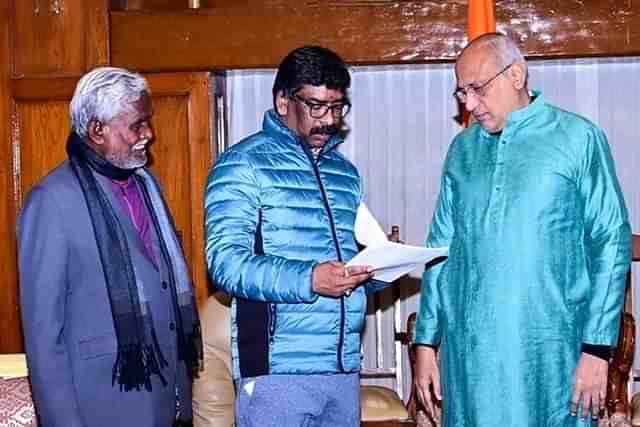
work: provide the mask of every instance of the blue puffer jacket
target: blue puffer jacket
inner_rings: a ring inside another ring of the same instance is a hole
[[[375,282],[357,288],[350,297],[332,298],[316,295],[312,289],[312,269],[316,263],[332,260],[348,261],[357,253],[354,235],[355,214],[361,199],[361,183],[357,170],[335,147],[343,141],[335,136],[327,142],[316,162],[304,143],[282,123],[274,111],[270,110],[265,115],[262,131],[247,138],[227,150],[209,174],[205,197],[208,268],[213,281],[225,291],[235,297],[232,307],[232,345],[234,378],[250,377],[268,374],[326,374],[358,371],[360,366],[360,336],[364,323],[366,304],[366,288],[377,290]]]

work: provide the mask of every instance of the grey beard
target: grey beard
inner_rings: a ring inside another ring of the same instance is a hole
[[[122,169],[130,170],[139,168],[145,166],[148,160],[146,159],[138,159],[131,157],[124,159],[111,155],[106,156],[106,158],[110,163]]]

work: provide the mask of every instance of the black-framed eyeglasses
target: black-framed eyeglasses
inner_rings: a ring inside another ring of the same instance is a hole
[[[333,117],[336,118],[341,118],[347,115],[350,110],[351,105],[348,101],[344,100],[335,104],[316,102],[304,98],[294,93],[291,97],[297,101],[303,104],[308,108],[310,116],[317,119],[323,118],[330,110]]]
[[[484,83],[476,86],[472,85],[463,88],[457,87],[453,94],[459,102],[463,104],[467,102],[468,97],[470,93],[474,95],[479,97],[483,97],[486,95],[491,83],[498,77],[508,70],[513,64],[513,62],[505,67]]]

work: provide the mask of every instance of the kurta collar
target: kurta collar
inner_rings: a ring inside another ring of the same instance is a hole
[[[287,143],[301,147],[307,154],[311,155],[311,152],[304,140],[284,124],[273,108],[265,112],[263,123],[263,131],[268,134],[273,135],[277,135],[277,138]],[[344,140],[338,135],[333,135],[323,147],[320,156],[328,152],[338,146]]]
[[[535,90],[531,94],[532,101],[528,105],[523,108],[510,113],[507,119],[506,127],[516,125],[523,121],[524,121],[541,111],[545,103],[541,91]]]
[[[546,102],[540,90],[533,90],[531,93],[531,97],[532,101],[526,106],[509,114],[505,126],[501,132],[501,136],[506,134],[510,134],[524,122],[536,115],[543,109]],[[483,128],[481,128],[485,137],[495,137],[495,134],[491,134]]]

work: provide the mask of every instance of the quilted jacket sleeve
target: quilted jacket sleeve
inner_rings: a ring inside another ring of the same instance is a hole
[[[315,262],[283,258],[279,256],[260,254],[256,242],[258,238],[261,210],[260,189],[255,172],[246,154],[235,149],[226,152],[210,173],[205,194],[206,255],[209,273],[214,283],[226,292],[237,297],[260,301],[294,303],[313,303],[319,296],[312,291],[312,272]]]

